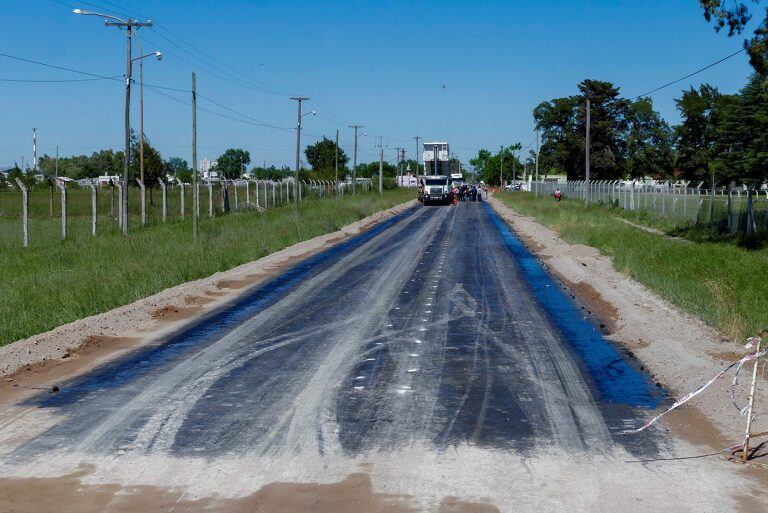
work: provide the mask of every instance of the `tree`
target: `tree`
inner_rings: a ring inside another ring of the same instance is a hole
[[[25,173],[21,168],[19,168],[18,164],[14,163],[14,167],[8,170],[8,181],[16,187],[16,178],[17,178],[28,187],[32,188],[36,185],[36,181],[31,170],[27,170]]]
[[[629,124],[629,131],[627,137],[627,169],[630,177],[639,178],[646,176],[652,176],[657,179],[664,179],[672,176],[673,172],[674,153],[673,146],[673,132],[668,123],[653,108],[652,101],[648,98],[641,98],[636,101],[629,103],[627,117]]]
[[[231,149],[226,150],[217,160],[217,169],[221,176],[228,179],[240,178],[250,162],[250,155],[248,151],[241,149]]]
[[[717,104],[717,124],[713,127],[715,131],[712,169],[720,182],[742,181],[760,183],[768,178],[768,120],[768,88],[764,80],[755,73],[736,96],[721,95]]]
[[[545,176],[552,171],[564,173],[571,179],[585,179],[586,103],[590,101],[590,179],[609,180],[622,178],[628,175],[641,177],[650,174],[661,176],[670,174],[673,158],[671,129],[655,110],[648,99],[633,101],[620,97],[619,89],[609,82],[593,80],[585,80],[578,85],[580,94],[543,102],[535,108],[533,114],[536,126],[542,132],[542,143],[539,162],[540,172]]]
[[[626,117],[628,108],[628,101],[619,97],[619,89],[608,82],[592,80],[584,80],[578,87],[582,94],[578,97],[578,133],[586,135],[586,99],[591,101],[590,162],[591,179],[595,180],[620,178],[626,175],[626,152],[627,148],[625,135],[628,128],[628,122]],[[576,176],[583,177],[585,173],[585,152],[579,152],[579,160],[576,170]]]
[[[716,145],[723,118],[723,109],[729,104],[734,103],[735,97],[728,95],[723,95],[714,87],[704,83],[698,90],[693,88],[683,92],[683,96],[675,101],[683,122],[675,128],[677,150],[675,168],[676,175],[684,179],[696,182],[703,181],[708,184],[711,179],[711,173],[718,170],[710,168],[717,151]],[[725,177],[716,173],[716,181],[722,181]]]
[[[278,170],[274,165],[267,168],[263,167],[254,167],[250,173],[260,180],[266,180],[279,181],[289,176],[293,176],[293,172],[290,168],[284,167]]]
[[[513,179],[513,175],[519,179],[522,177],[522,173],[523,167],[516,154],[522,148],[521,144],[517,143],[507,147],[503,147],[498,153],[494,154],[487,150],[483,149],[479,150],[478,156],[469,161],[472,166],[479,171],[479,176],[481,180],[490,185],[496,186],[501,184],[502,162],[501,157],[503,153],[503,173],[505,182]]]
[[[322,140],[307,146],[304,153],[307,161],[310,165],[318,178],[323,179],[333,179],[335,175],[336,149],[337,150],[335,142],[323,136]],[[343,150],[339,146],[338,151],[339,179],[343,178],[349,158]]]
[[[735,1],[726,3],[722,0],[699,0],[704,12],[704,16],[707,22],[713,23],[716,32],[720,32],[726,28],[728,37],[742,34],[752,17],[751,13],[745,2]],[[744,40],[744,46],[750,58],[750,63],[757,73],[764,78],[768,73],[768,9],[762,21],[753,32],[753,36]],[[761,0],[753,0],[752,3],[759,4]]]
[[[164,173],[171,176],[178,177],[180,173],[191,172],[187,161],[179,157],[172,157],[163,163],[164,169]]]
[[[379,171],[379,161],[377,160],[367,163],[359,163],[356,169],[356,178],[369,178],[378,177]],[[385,161],[383,164],[384,177],[393,177],[397,176],[397,166],[394,165]]]

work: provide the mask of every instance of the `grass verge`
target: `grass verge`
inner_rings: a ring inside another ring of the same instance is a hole
[[[17,244],[3,248],[0,275],[0,345],[47,331],[57,326],[121,306],[179,284],[211,275],[260,258],[301,241],[337,230],[345,225],[413,198],[414,191],[400,189],[386,192],[382,197],[375,193],[345,196],[339,201],[332,199],[313,199],[304,201],[298,219],[291,206],[272,208],[262,214],[252,211],[243,211],[212,219],[202,218],[200,243],[193,242],[190,220],[156,225],[134,231],[127,239],[115,233],[102,234],[95,238],[76,238],[63,242],[57,241],[24,249]],[[0,235],[7,236],[18,231],[18,220],[0,219]],[[50,220],[53,230],[58,221]]]
[[[518,213],[535,218],[539,222],[558,233],[567,242],[592,246],[611,258],[616,269],[630,276],[682,309],[696,315],[728,337],[739,340],[768,326],[768,298],[763,281],[768,272],[768,249],[749,250],[730,243],[706,242],[683,244],[664,236],[652,234],[622,222],[618,215],[601,206],[584,207],[582,201],[566,200],[556,203],[549,197],[535,197],[529,193],[497,193],[496,197]]]

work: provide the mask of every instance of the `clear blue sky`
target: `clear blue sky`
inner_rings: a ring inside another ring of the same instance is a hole
[[[529,143],[534,138],[531,111],[542,100],[573,94],[577,83],[587,77],[615,82],[628,97],[640,94],[706,65],[739,49],[742,41],[716,34],[703,18],[697,0],[533,1],[327,2],[204,0],[3,0],[0,52],[115,77],[124,74],[125,37],[96,18],[72,15],[73,7],[114,13],[150,16],[158,27],[140,30],[145,51],[160,49],[165,53],[164,61],[145,60],[145,82],[188,90],[192,68],[185,60],[197,64],[199,93],[256,119],[281,127],[295,127],[296,103],[288,99],[291,93],[312,97],[305,108],[318,110],[318,116],[304,118],[305,143],[341,129],[342,146],[351,154],[351,123],[365,125],[368,136],[361,139],[361,161],[376,158],[378,135],[384,135],[387,160],[394,161],[397,145],[406,148],[408,158],[414,155],[413,135],[448,141],[465,163],[480,147],[497,148],[500,144]],[[34,84],[0,82],[0,167],[31,158],[31,127],[38,127],[40,151],[53,154],[58,143],[62,155],[89,153],[105,147],[121,148],[124,89],[119,81]],[[228,146],[249,149],[254,163],[293,164],[295,132],[255,126],[200,112],[198,116],[199,157],[215,158]],[[164,157],[179,156],[191,160],[191,107],[145,90],[145,132]],[[685,86],[708,82],[729,93],[740,89],[750,71],[745,55],[740,55],[693,78],[653,95],[655,105],[669,121],[677,122],[674,100]],[[84,77],[0,57],[0,79],[67,79]],[[217,63],[206,66],[197,59],[208,57],[176,40],[174,35],[245,75],[250,88],[221,78],[238,73]],[[200,106],[229,115],[234,114],[201,100]],[[134,101],[132,125],[138,126],[138,101]],[[185,93],[165,92],[170,96],[189,101]],[[192,55],[171,44],[162,35],[190,51]]]

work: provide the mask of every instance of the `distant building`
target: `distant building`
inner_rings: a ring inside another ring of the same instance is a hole
[[[217,161],[211,161],[205,156],[199,163],[199,171],[204,179],[210,181],[219,180],[219,173],[215,170],[217,166]]]

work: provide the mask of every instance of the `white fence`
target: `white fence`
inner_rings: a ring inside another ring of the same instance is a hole
[[[659,217],[686,223],[706,223],[715,224],[723,230],[733,234],[739,232],[751,234],[759,230],[768,230],[768,191],[742,188],[724,189],[706,189],[701,186],[695,187],[667,184],[615,181],[570,181],[562,183],[540,181],[531,183],[530,191],[536,195],[551,195],[558,187],[566,198],[577,199],[592,203],[614,205],[629,211],[648,211]]]

